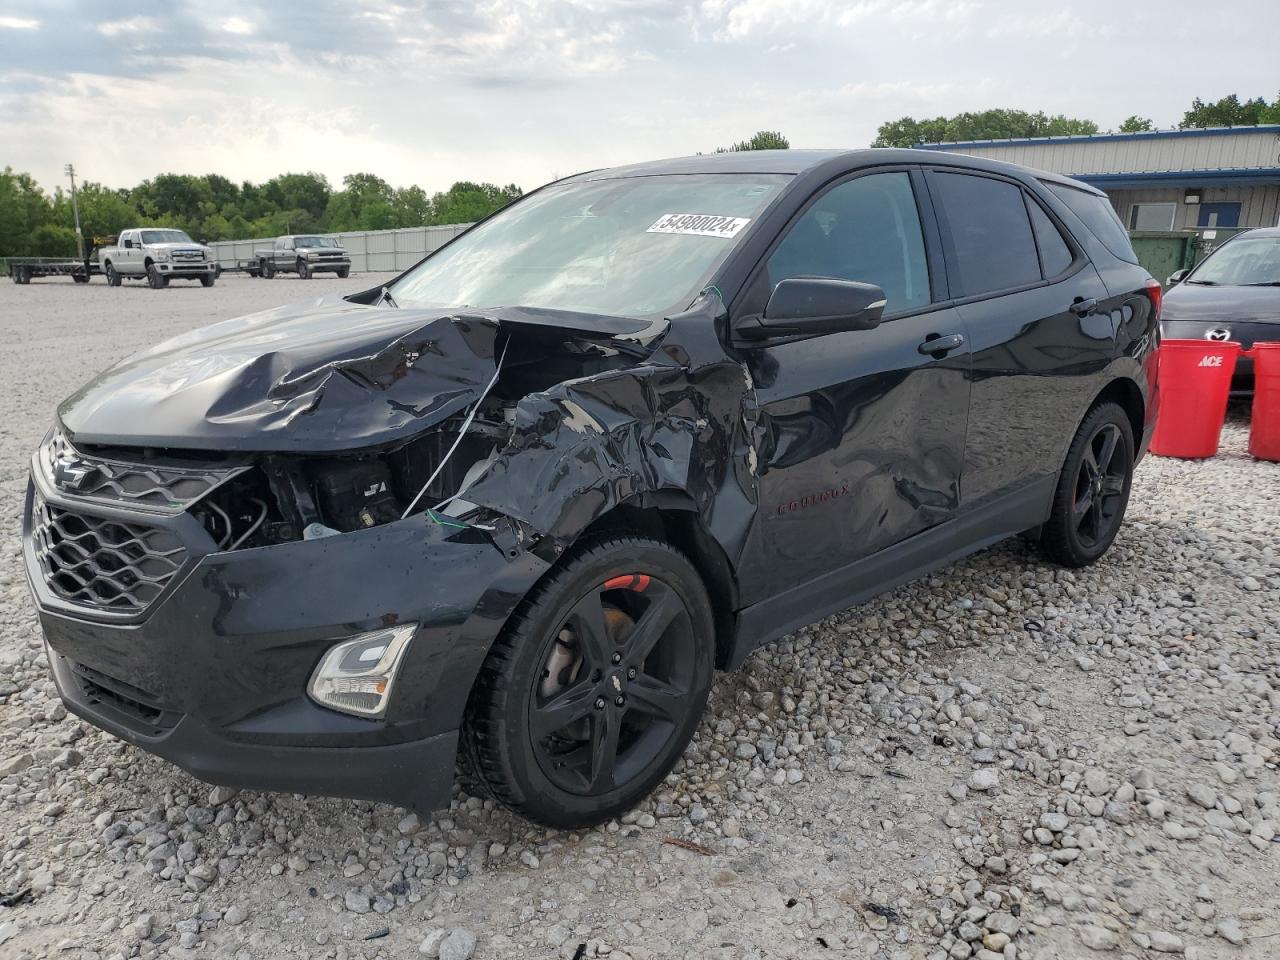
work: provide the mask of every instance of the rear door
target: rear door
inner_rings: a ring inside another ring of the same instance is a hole
[[[1038,481],[1055,480],[1081,410],[1097,388],[1096,376],[1114,356],[1115,321],[1107,309],[1107,290],[1082,249],[1034,193],[1015,180],[965,169],[935,168],[928,172],[929,188],[940,227],[950,289],[971,341],[972,386],[964,467],[964,509],[976,508]]]
[[[836,570],[954,517],[958,508],[969,391],[969,357],[960,317],[954,309],[939,304],[929,265],[941,259],[919,172],[910,168],[875,168],[849,176],[818,191],[780,236],[746,288],[738,314],[761,313],[773,288],[783,279],[810,275],[875,283],[886,291],[885,317],[876,329],[846,332],[743,350],[760,408],[758,521],[739,573],[743,601],[751,603]]]

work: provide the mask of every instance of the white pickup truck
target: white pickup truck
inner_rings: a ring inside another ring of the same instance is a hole
[[[198,279],[203,286],[210,287],[215,283],[217,263],[209,248],[193,241],[184,231],[168,228],[137,228],[121,232],[116,245],[101,248],[98,253],[99,265],[110,286],[120,286],[124,279],[146,279],[153,289],[166,288],[171,279]]]
[[[349,277],[352,262],[344,249],[334,238],[314,235],[290,235],[276,238],[271,248],[255,249],[256,275],[270,279],[278,273],[294,272],[302,279],[309,279],[319,272],[335,272],[339,278]]]

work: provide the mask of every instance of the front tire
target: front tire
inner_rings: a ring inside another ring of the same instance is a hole
[[[1109,549],[1122,523],[1130,493],[1134,466],[1135,448],[1131,424],[1125,411],[1118,404],[1107,402],[1094,407],[1085,418],[1071,444],[1056,488],[1050,517],[1042,532],[1042,546],[1051,560],[1066,567],[1083,567],[1096,561]]]
[[[350,274],[350,267],[342,267],[337,270],[337,275],[339,279],[347,279]]]
[[[211,274],[201,276],[200,279],[202,286],[207,287],[213,287],[216,280],[216,275],[211,273]]]
[[[311,279],[312,275],[311,269],[306,261],[298,259],[296,267],[297,273],[300,279],[305,280]]]
[[[153,289],[163,289],[167,287],[169,279],[168,277],[160,273],[154,264],[147,264],[146,269],[146,273],[149,286]]]
[[[685,749],[701,717],[711,687],[715,644],[713,616],[707,593],[693,565],[671,545],[646,537],[617,534],[595,539],[578,548],[526,597],[489,653],[472,690],[463,727],[462,750],[474,778],[499,802],[528,818],[555,828],[581,828],[618,816],[641,800],[667,775]]]

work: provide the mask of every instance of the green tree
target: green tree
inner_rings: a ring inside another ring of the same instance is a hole
[[[332,191],[326,177],[316,173],[290,173],[277,176],[263,184],[261,189],[265,197],[279,209],[302,210],[307,214],[308,226],[300,229],[317,229],[323,218]]]
[[[1097,133],[1099,128],[1093,121],[1014,109],[997,108],[976,112],[965,112],[953,116],[919,120],[909,117],[882,123],[872,147],[912,147],[916,144],[993,139],[1007,139],[1090,134]]]
[[[1183,128],[1208,128],[1280,123],[1280,95],[1270,104],[1263,96],[1242,102],[1235,93],[1214,102],[1207,103],[1198,97],[1193,100],[1191,107],[1185,114],[1179,126]]]
[[[1153,122],[1150,118],[1141,117],[1136,115],[1132,115],[1122,122],[1118,131],[1124,133],[1150,131],[1155,129]]]
[[[77,253],[76,234],[72,228],[46,223],[31,232],[27,245],[29,255],[43,257],[74,257]]]
[[[789,141],[781,132],[761,130],[754,134],[750,139],[737,142],[728,147],[717,147],[715,153],[738,152],[756,150],[789,149],[790,145]]]
[[[0,256],[31,255],[30,240],[33,231],[47,222],[52,216],[51,203],[39,186],[29,174],[17,172],[6,166],[0,174]]]
[[[430,224],[444,224],[474,222],[494,212],[522,195],[520,188],[513,184],[503,187],[488,183],[456,182],[446,192],[434,194],[431,201],[432,210]]]

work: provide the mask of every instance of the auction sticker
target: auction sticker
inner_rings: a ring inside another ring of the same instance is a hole
[[[750,218],[694,214],[673,214],[663,214],[646,232],[730,238],[735,236],[750,222]]]

